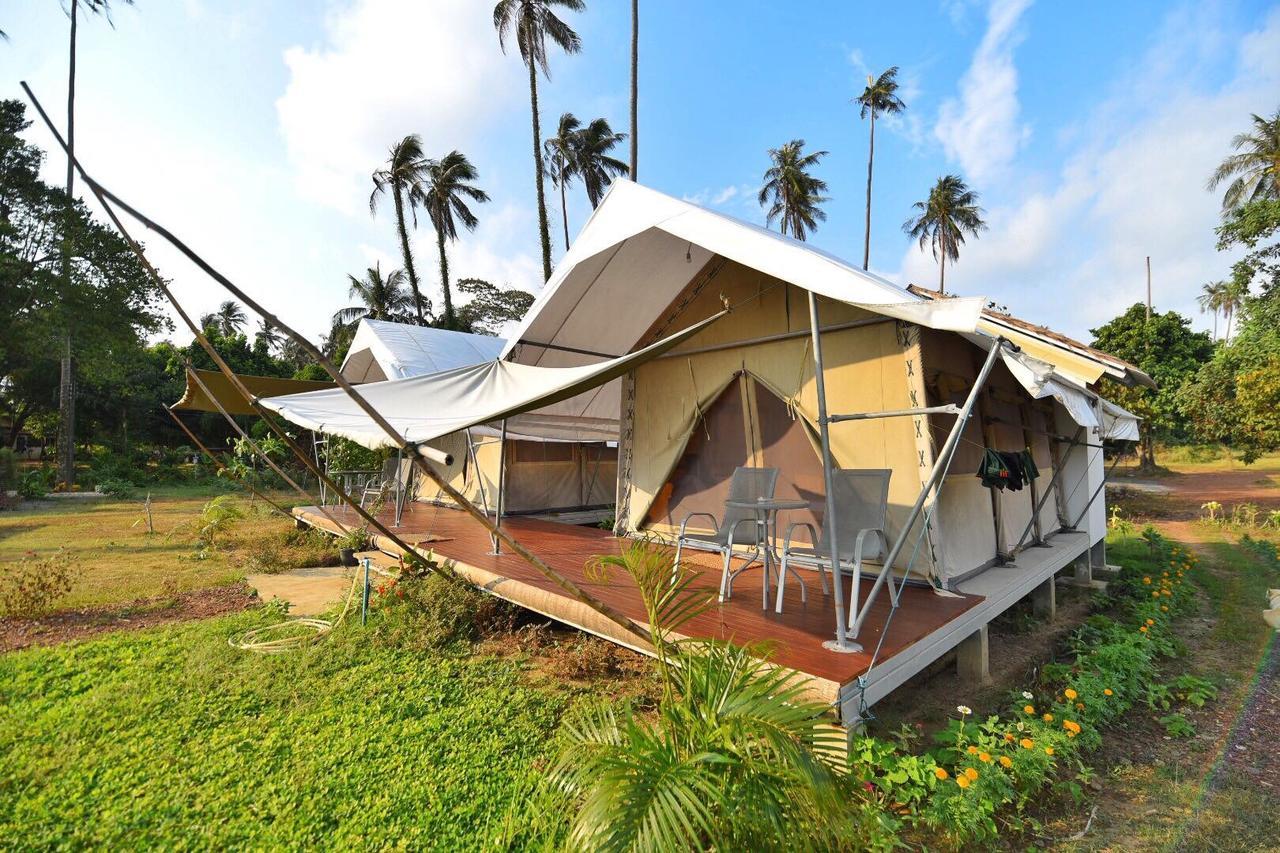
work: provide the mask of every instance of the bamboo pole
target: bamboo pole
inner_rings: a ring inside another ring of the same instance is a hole
[[[144,215],[96,182],[77,159],[67,152],[78,172],[107,212],[112,221],[187,325],[231,382],[260,413],[264,411],[212,347],[203,333],[180,307],[167,286],[115,214],[112,205],[116,205],[170,243],[225,289],[246,304],[268,324],[282,331],[319,364],[343,390],[398,447],[409,452],[414,464],[460,507],[551,582],[576,599],[648,643],[650,635],[623,613],[590,595],[577,584],[549,566],[508,533],[492,524],[484,514],[434,470],[409,442],[370,404],[310,341],[287,325],[210,265],[169,231]],[[354,510],[415,559],[419,556],[376,519],[371,516],[297,450],[297,443],[277,429],[264,414],[264,419],[316,475],[324,478]],[[66,143],[24,80],[21,85],[59,145],[66,151]]]

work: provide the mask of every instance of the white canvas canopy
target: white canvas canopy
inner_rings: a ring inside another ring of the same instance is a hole
[[[632,354],[591,365],[568,368],[535,367],[496,360],[424,376],[366,384],[359,389],[362,396],[411,443],[420,444],[476,426],[514,419],[526,413],[536,413],[531,420],[545,428],[544,436],[574,441],[599,440],[599,426],[590,421],[550,416],[536,411],[601,385],[670,350],[723,316],[722,312]],[[306,429],[342,436],[371,449],[394,446],[389,438],[341,388],[323,391],[261,399],[261,404]],[[521,427],[517,420],[511,426],[517,434]]]
[[[1138,442],[1140,439],[1139,423],[1141,418],[1105,398],[1100,398],[1102,410],[1102,437],[1109,440]]]
[[[430,374],[491,361],[499,357],[507,341],[496,337],[367,318],[360,321],[341,369],[343,376],[351,382],[362,383],[399,379]]]

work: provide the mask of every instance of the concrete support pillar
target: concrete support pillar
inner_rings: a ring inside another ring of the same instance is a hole
[[[959,677],[965,681],[985,685],[991,683],[989,659],[989,634],[987,625],[983,625],[980,629],[961,642],[957,648],[956,666]]]
[[[1056,590],[1054,577],[1050,577],[1031,592],[1033,614],[1050,622],[1056,617]]]
[[[1091,586],[1092,582],[1092,574],[1091,551],[1086,552],[1077,557],[1073,564],[1074,572],[1072,583],[1078,586]]]

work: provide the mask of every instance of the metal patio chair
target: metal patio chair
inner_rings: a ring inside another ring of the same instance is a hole
[[[835,502],[837,545],[839,551],[836,570],[846,569],[851,572],[854,585],[860,582],[863,560],[882,558],[889,546],[884,529],[887,512],[888,490],[892,471],[888,469],[838,469],[832,472]],[[788,567],[799,565],[817,569],[825,595],[828,590],[825,572],[832,569],[828,524],[832,521],[824,518],[823,529],[818,532],[810,522],[794,522],[786,529],[780,567],[775,612],[781,613]],[[793,540],[797,529],[807,530],[809,543]],[[802,601],[807,601],[807,591],[802,578],[796,577],[801,581]]]
[[[676,547],[675,562],[678,567],[684,547],[716,553],[722,555],[722,575],[718,600],[724,601],[728,593],[731,560],[736,546],[750,546],[752,550],[744,569],[763,556],[762,548],[767,547],[767,532],[761,531],[757,514],[750,509],[726,506],[723,520],[707,512],[692,512],[682,521]],[[765,468],[737,467],[730,480],[728,501],[755,501],[773,498],[779,469]],[[688,533],[688,524],[695,516],[710,519],[716,527],[711,534]]]
[[[412,499],[412,489],[414,484],[412,459],[393,457],[385,461],[380,473],[366,482],[361,494],[360,507],[367,510],[366,502],[372,498],[372,506],[392,501],[395,511],[395,525],[399,525],[404,508],[408,501]]]

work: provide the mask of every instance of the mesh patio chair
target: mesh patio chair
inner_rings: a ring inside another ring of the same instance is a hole
[[[881,558],[889,548],[884,530],[887,511],[888,488],[892,471],[888,469],[833,470],[837,542],[839,553],[836,570],[846,569],[851,572],[854,585],[860,582],[863,560]],[[775,608],[781,614],[788,568],[799,565],[817,569],[825,594],[828,590],[825,572],[832,569],[828,524],[832,519],[824,519],[822,531],[817,531],[809,522],[796,522],[789,525],[784,538]],[[807,531],[809,542],[796,541],[793,537],[799,528]],[[801,584],[802,601],[807,601],[807,592],[803,579],[796,575]]]
[[[361,493],[360,506],[367,510],[366,501],[372,498],[372,506],[384,505],[390,499],[394,504],[397,525],[399,524],[403,508],[412,497],[413,477],[413,460],[405,458],[392,457],[384,462],[380,473],[366,482]]]
[[[675,558],[677,567],[684,548],[713,552],[722,555],[722,575],[718,600],[723,601],[728,596],[731,558],[736,546],[750,546],[752,550],[744,569],[763,556],[762,548],[767,545],[760,529],[756,512],[746,508],[726,506],[723,518],[718,520],[712,513],[700,512],[690,513],[682,522],[678,538]],[[772,468],[737,467],[731,476],[728,501],[754,501],[773,497],[779,470]],[[688,524],[695,516],[710,519],[715,526],[714,533],[688,533]]]

